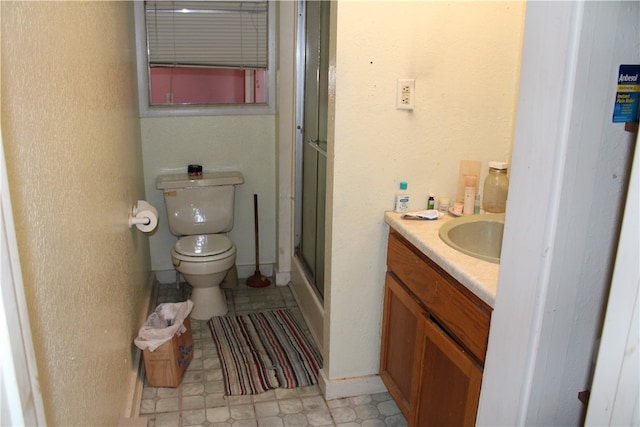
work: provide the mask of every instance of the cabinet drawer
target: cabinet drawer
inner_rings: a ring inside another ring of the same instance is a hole
[[[389,236],[388,251],[388,271],[397,277],[422,303],[435,320],[479,360],[481,364],[484,364],[488,338],[491,308],[473,294],[461,284],[441,269],[432,261],[408,243],[402,236],[392,231]]]

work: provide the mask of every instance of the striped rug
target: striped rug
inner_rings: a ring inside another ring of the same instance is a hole
[[[226,395],[232,396],[262,393],[275,388],[292,388],[317,384],[319,370],[321,366],[321,356],[309,337],[305,334],[287,308],[239,316],[214,317],[208,322],[217,348],[222,367]]]

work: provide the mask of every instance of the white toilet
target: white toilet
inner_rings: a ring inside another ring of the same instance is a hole
[[[175,268],[193,288],[191,298],[195,305],[190,316],[197,320],[208,320],[213,317],[225,315],[228,310],[225,296],[220,286],[227,275],[233,280],[237,280],[235,263],[236,257],[236,246],[225,234],[233,228],[234,197],[235,185],[244,183],[241,172],[209,172],[203,174],[202,178],[192,179],[185,173],[157,176],[156,187],[163,191],[170,232],[179,238],[171,251],[172,261]]]

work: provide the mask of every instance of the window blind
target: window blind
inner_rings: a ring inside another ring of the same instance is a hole
[[[162,66],[221,67],[255,69],[267,69],[268,59],[268,0],[238,1],[212,0],[208,1],[145,1],[145,11],[149,60],[150,66]]]

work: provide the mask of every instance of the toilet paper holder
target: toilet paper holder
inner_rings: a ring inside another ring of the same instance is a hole
[[[147,202],[143,200],[138,200],[137,203],[132,206],[132,209],[128,219],[129,228],[131,228],[135,225],[138,229],[144,232],[151,232],[157,225],[158,218],[157,215],[157,210]]]
[[[133,225],[139,225],[137,224],[144,225],[149,225],[151,221],[151,219],[150,218],[145,216],[141,217],[136,216],[135,212],[132,216],[132,214],[129,215],[129,228],[132,228]]]

